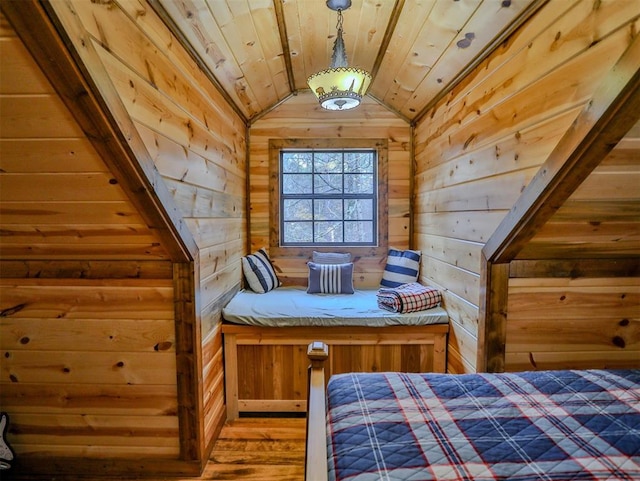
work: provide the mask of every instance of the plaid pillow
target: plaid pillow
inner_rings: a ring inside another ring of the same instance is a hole
[[[280,285],[279,280],[271,263],[267,253],[264,249],[260,249],[256,252],[242,258],[242,267],[245,278],[250,288],[257,293],[265,293]]]
[[[353,263],[335,264],[319,264],[312,262],[308,262],[309,276],[307,293],[313,294],[315,293],[338,294],[354,294],[353,283]]]
[[[388,253],[387,261],[380,285],[382,287],[396,287],[404,284],[416,282],[418,277],[421,255],[421,251],[405,250],[404,251],[391,248]]]

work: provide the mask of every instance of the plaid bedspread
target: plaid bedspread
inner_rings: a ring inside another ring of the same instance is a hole
[[[380,288],[377,293],[377,303],[380,308],[400,313],[414,312],[431,308],[440,304],[441,300],[441,294],[437,289],[417,283],[407,283],[394,288]]]
[[[583,371],[546,371],[523,373],[454,375],[438,374],[371,373],[344,374],[331,377],[328,389],[328,423],[329,477],[333,480],[396,480],[401,481],[436,480],[554,480],[640,480],[640,370],[617,371],[587,370]]]

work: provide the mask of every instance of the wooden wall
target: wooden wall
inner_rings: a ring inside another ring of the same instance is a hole
[[[640,122],[618,144],[536,235],[529,242],[510,265],[507,312],[505,369],[510,370],[569,368],[609,368],[640,367],[640,215]],[[533,263],[529,260],[534,256],[544,259]]]
[[[100,3],[78,2],[73,5],[76,19],[70,7],[57,3],[52,4],[77,47],[82,37],[90,38],[95,55],[90,48],[82,47],[108,76],[132,121],[198,246],[200,264],[196,267],[199,283],[196,288],[201,323],[202,363],[201,367],[205,438],[210,448],[224,415],[223,364],[220,328],[220,312],[230,295],[238,289],[241,281],[240,257],[245,254],[245,182],[246,132],[245,125],[149,6],[138,2],[118,2]],[[78,19],[81,25],[73,25]]]
[[[16,90],[7,92],[9,76],[2,75],[2,182],[2,310],[2,408],[16,414],[14,443],[19,453],[37,452],[41,463],[27,463],[32,472],[63,472],[70,469],[64,456],[77,456],[73,469],[91,471],[91,460],[102,459],[102,472],[197,474],[224,421],[223,358],[220,325],[220,309],[241,284],[240,258],[246,251],[246,126],[146,2],[54,2],[44,5],[78,60],[80,68],[121,129],[120,137],[138,157],[140,169],[152,174],[152,184],[124,194],[117,189],[123,174],[114,170],[114,163],[91,150],[91,143],[115,144],[113,137],[85,138],[92,126],[76,124],[47,81],[13,77]],[[197,245],[191,262],[185,262],[158,232],[160,225],[127,200],[150,191],[161,193],[154,199]],[[17,51],[15,35],[3,21],[2,47]],[[27,67],[11,64],[26,73]]]
[[[250,238],[252,251],[270,245],[269,236],[273,221],[270,217],[269,139],[388,139],[388,191],[388,245],[403,249],[409,248],[410,238],[410,193],[411,163],[410,128],[407,122],[369,98],[365,98],[362,104],[356,109],[337,114],[322,110],[314,96],[307,91],[291,98],[252,124],[250,130]],[[386,246],[382,246],[385,253],[368,256],[360,256],[355,260],[354,273],[354,287],[378,287],[386,261]],[[307,285],[307,263],[309,256],[289,256],[273,256],[274,266],[285,285]]]
[[[121,470],[150,469],[159,458],[177,458],[180,452],[176,368],[176,343],[172,263],[159,235],[146,222],[54,90],[4,16],[0,14],[0,55],[3,73],[0,77],[0,202],[0,276],[0,409],[11,414],[8,438],[16,452],[15,472],[50,473],[69,470],[69,462],[78,471],[90,465],[90,459],[101,459],[106,472],[112,468],[103,460],[116,457],[122,460]]]
[[[421,119],[417,123],[414,134],[416,167],[414,217],[415,228],[414,247],[424,252],[420,281],[441,287],[445,292],[445,304],[452,321],[448,354],[448,369],[452,372],[475,371],[477,348],[477,324],[480,293],[480,254],[483,246],[583,107],[589,100],[605,74],[622,54],[637,31],[638,4],[634,2],[598,2],[573,0],[562,2],[550,2]]]

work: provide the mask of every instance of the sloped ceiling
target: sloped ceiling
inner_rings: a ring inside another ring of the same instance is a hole
[[[352,0],[352,6],[343,12],[344,38],[349,64],[368,70],[374,76],[368,94],[408,121],[413,121],[421,116],[469,70],[498,45],[521,23],[547,0]],[[299,91],[308,89],[306,79],[312,74],[329,66],[336,32],[337,14],[327,7],[324,0],[150,0],[151,5],[192,53],[245,119],[250,122]]]

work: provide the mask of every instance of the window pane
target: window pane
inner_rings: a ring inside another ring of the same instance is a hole
[[[312,152],[282,152],[282,173],[312,173]]]
[[[338,174],[315,174],[314,177],[314,194],[338,194],[342,193],[342,175]]]
[[[310,194],[312,191],[312,180],[313,176],[310,174],[283,174],[282,179],[282,190],[283,194]]]
[[[286,199],[283,204],[283,221],[304,220],[312,220],[312,199]]]
[[[345,165],[344,170],[345,172],[362,173],[373,173],[374,163],[374,155],[370,152],[346,152],[344,159]]]
[[[344,216],[345,220],[373,220],[373,201],[370,199],[347,199],[345,202],[345,211]]]
[[[314,202],[314,220],[341,220],[343,217],[343,203],[342,199],[316,199]]]
[[[344,227],[345,242],[362,243],[368,243],[373,242],[373,223],[369,221],[360,221],[354,222],[345,220]]]
[[[315,229],[314,242],[321,243],[343,243],[342,222],[315,222]]]
[[[353,151],[331,150],[309,150],[303,151],[281,151],[280,164],[280,243],[284,245],[307,245],[354,244],[376,245],[377,233],[372,230],[376,227],[377,205],[377,156],[374,150]]]
[[[312,222],[285,222],[283,227],[284,229],[284,234],[283,243],[309,243],[313,242],[313,235]]]
[[[373,174],[344,174],[345,189],[345,193],[356,194],[373,194]]]
[[[320,173],[342,173],[342,152],[316,152],[314,159],[314,171]]]

